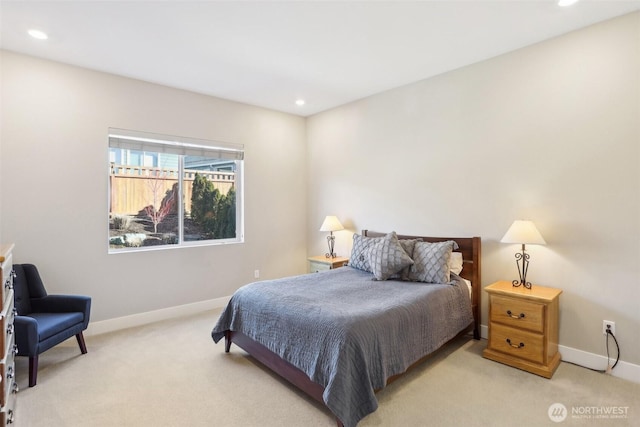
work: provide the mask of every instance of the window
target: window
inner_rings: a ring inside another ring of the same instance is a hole
[[[109,228],[108,241],[110,253],[145,249],[225,243],[243,242],[242,170],[244,154],[243,145],[153,134],[109,128]]]

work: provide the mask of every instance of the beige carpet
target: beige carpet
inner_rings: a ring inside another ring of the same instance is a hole
[[[94,426],[335,426],[335,420],[328,411],[252,361],[243,351],[233,346],[230,354],[224,354],[224,343],[214,344],[210,337],[210,331],[217,318],[219,310],[202,314],[87,338],[88,354],[81,356],[74,338],[40,356],[38,386],[28,389],[28,359],[16,359],[19,390],[15,424],[19,427]],[[359,427],[378,426],[541,426],[547,425],[622,426],[640,425],[640,385],[563,363],[550,381],[546,379],[484,359],[480,355],[487,342],[460,338],[377,394],[380,408],[360,422]],[[585,407],[606,408],[628,406],[626,418],[586,417]],[[560,402],[568,409],[568,417],[561,423],[552,422],[548,415],[549,406]],[[583,412],[580,417],[571,415],[574,407]]]

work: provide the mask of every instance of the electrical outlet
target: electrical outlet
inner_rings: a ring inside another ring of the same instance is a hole
[[[606,335],[606,332],[608,328],[614,336],[615,334],[615,322],[606,320],[603,320],[602,334]]]
[[[256,279],[260,277],[260,270],[256,269],[255,271],[254,269],[254,278],[256,278]]]

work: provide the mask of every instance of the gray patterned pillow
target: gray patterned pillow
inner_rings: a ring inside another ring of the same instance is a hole
[[[457,242],[452,241],[447,241],[438,243],[422,242],[417,242],[414,249],[413,256],[414,264],[410,267],[409,280],[430,283],[446,283],[450,282],[450,261],[452,250],[458,248]]]
[[[421,239],[399,239],[399,242],[409,257],[413,259],[413,254],[416,242],[423,240]],[[399,272],[389,277],[389,279],[393,279],[407,281],[409,280],[409,275],[411,264],[403,269]]]
[[[363,270],[368,272],[372,272],[368,259],[368,251],[371,245],[377,242],[382,241],[383,237],[367,237],[357,234],[353,234],[353,244],[348,266],[358,269]]]
[[[414,263],[414,262],[405,251],[399,241],[395,232],[391,232],[384,237],[381,241],[377,242],[369,247],[368,258],[371,268],[376,280],[387,280],[388,278]]]

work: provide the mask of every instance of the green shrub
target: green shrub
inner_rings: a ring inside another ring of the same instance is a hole
[[[209,181],[202,175],[196,173],[193,184],[191,202],[191,219],[202,228],[206,238],[215,239],[235,237],[236,233],[235,202],[235,191],[233,187],[226,195],[222,195],[214,186],[213,182]]]

